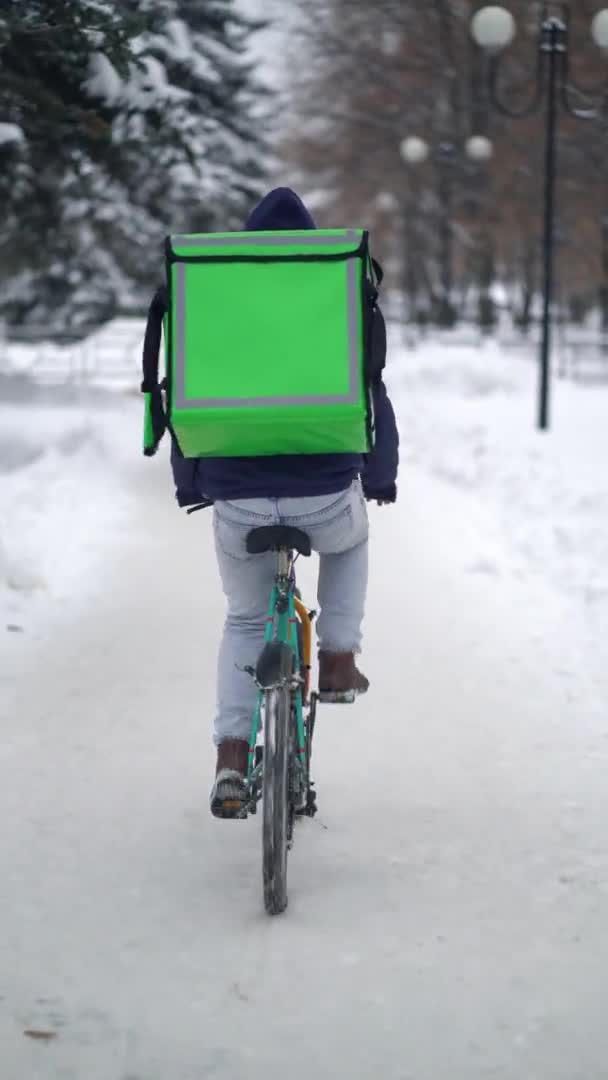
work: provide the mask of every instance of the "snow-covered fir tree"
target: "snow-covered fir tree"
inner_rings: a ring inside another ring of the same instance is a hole
[[[11,0],[0,16],[0,195],[4,208],[0,224],[3,298],[0,313],[11,322],[44,322],[61,329],[110,317],[118,308],[144,302],[160,272],[163,236],[172,229],[236,228],[263,183],[265,90],[257,84],[247,56],[247,37],[257,26],[238,13],[232,0],[36,0],[25,12],[18,0]]]

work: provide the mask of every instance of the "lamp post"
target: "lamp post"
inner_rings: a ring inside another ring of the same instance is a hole
[[[578,109],[572,104],[571,92],[576,89],[570,77],[569,64],[570,26],[569,5],[563,0],[556,3],[547,2],[543,4],[538,35],[538,55],[535,90],[531,102],[521,109],[511,108],[501,97],[498,86],[501,53],[516,37],[516,25],[513,17],[504,7],[492,5],[481,8],[471,20],[471,31],[475,40],[487,53],[490,59],[489,74],[490,93],[493,104],[504,115],[514,118],[530,116],[539,109],[544,99],[546,106],[543,264],[544,290],[542,334],[540,360],[538,423],[540,430],[549,428],[550,362],[551,356],[551,319],[554,283],[554,262],[556,155],[556,140],[558,109],[559,103],[570,115],[583,119],[592,119],[598,114],[592,109]],[[600,49],[608,50],[608,7],[595,14],[591,28],[591,36]]]
[[[402,158],[408,166],[417,167],[425,164],[432,155],[438,169],[438,199],[441,209],[440,246],[441,252],[440,258],[442,290],[442,307],[441,316],[447,326],[452,320],[453,266],[453,236],[451,215],[452,195],[452,185],[449,172],[459,148],[449,140],[440,141],[434,149],[420,136],[409,136],[402,141],[400,148]],[[466,155],[471,161],[481,164],[490,160],[493,153],[492,141],[483,135],[473,135],[465,142],[464,149]],[[408,250],[407,259],[411,260],[411,232],[407,244]],[[407,280],[412,281],[411,268]]]

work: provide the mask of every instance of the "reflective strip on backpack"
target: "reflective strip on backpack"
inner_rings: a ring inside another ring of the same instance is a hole
[[[332,246],[344,243],[356,243],[361,237],[361,232],[352,229],[336,231],[329,235],[321,236],[317,234],[306,235],[306,230],[296,235],[285,232],[281,235],[274,236],[252,233],[223,237],[190,234],[176,235],[171,236],[171,247],[196,247],[205,248],[224,247],[228,248],[245,246],[260,247],[280,247],[297,245],[305,247]]]
[[[361,302],[358,275],[359,260],[352,259],[346,263],[347,285],[348,348],[349,388],[345,395],[328,395],[272,396],[225,398],[187,398],[185,389],[186,369],[185,359],[186,349],[186,280],[187,264],[178,262],[175,266],[175,320],[174,393],[173,406],[179,409],[204,409],[331,405],[357,405],[361,394],[360,379],[359,312]]]

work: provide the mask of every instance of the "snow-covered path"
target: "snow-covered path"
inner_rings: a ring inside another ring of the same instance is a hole
[[[1,743],[0,1036],[3,1080],[187,1080],[247,1078],[433,1080],[602,1080],[608,1058],[605,1004],[608,991],[608,724],[599,689],[581,655],[585,637],[574,602],[520,573],[497,573],[484,556],[504,542],[480,502],[411,464],[403,473],[399,507],[372,511],[374,540],[365,660],[374,690],[354,708],[321,712],[314,765],[321,813],[300,826],[290,862],[290,905],[285,916],[268,920],[261,907],[259,822],[215,822],[206,809],[214,759],[209,737],[216,643],[224,605],[213,567],[209,516],[180,517],[171,505],[164,467],[142,462],[131,477],[139,493],[85,605],[75,596],[32,642],[17,634],[6,643],[10,664],[2,675],[3,700],[8,700]],[[23,1035],[28,1027],[57,1033],[46,1042]]]

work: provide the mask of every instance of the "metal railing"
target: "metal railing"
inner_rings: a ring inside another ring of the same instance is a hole
[[[9,340],[0,338],[0,374],[18,374],[46,384],[97,385],[137,390],[141,380],[141,354],[145,324],[141,319],[123,319],[94,330],[86,339],[58,344],[44,339],[41,332],[21,331]],[[608,332],[562,323],[558,325],[556,339],[556,369],[559,376],[582,381],[608,381]],[[430,326],[422,330],[417,326],[394,318],[390,321],[396,333],[393,341],[412,349],[427,342],[443,347],[479,347],[492,338],[482,332],[473,320],[463,320],[452,330],[443,330]],[[504,350],[530,349],[540,341],[540,326],[534,324],[526,336],[505,320],[492,336]]]
[[[115,321],[102,328],[97,328],[83,340],[80,334],[70,342],[70,334],[63,335],[63,343],[45,341],[43,330],[22,330],[0,339],[0,373],[27,376],[44,383],[96,384],[138,387],[141,377],[141,353],[145,324],[139,319]]]

